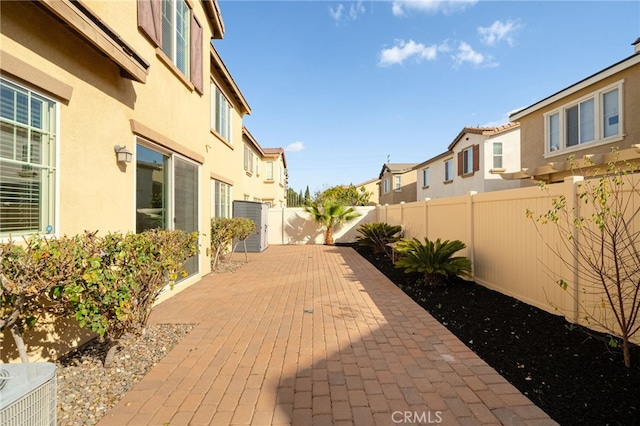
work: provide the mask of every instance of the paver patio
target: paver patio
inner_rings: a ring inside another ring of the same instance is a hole
[[[557,424],[351,248],[319,245],[272,246],[262,253],[251,254],[249,263],[234,273],[212,274],[156,307],[150,317],[153,323],[196,323],[196,327],[103,418],[98,425],[357,425],[432,424],[453,425],[546,425]]]

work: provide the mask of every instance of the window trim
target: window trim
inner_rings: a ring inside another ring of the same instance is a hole
[[[445,175],[443,181],[444,183],[448,183],[453,182],[454,173],[453,168],[453,157],[443,160],[444,164],[444,173]],[[450,171],[448,174],[447,168],[447,164],[450,164]]]
[[[616,142],[621,140],[625,137],[624,128],[624,79],[618,81],[593,91],[581,97],[565,103],[558,107],[543,114],[544,124],[544,156],[545,158],[574,152],[589,148]],[[590,99],[594,99],[594,140],[587,142],[581,143],[571,146],[567,146],[566,127],[566,114],[567,110],[583,103]],[[618,89],[618,134],[604,138],[604,128],[602,121],[604,111],[603,106],[603,102],[604,95]],[[551,150],[550,143],[550,118],[556,115],[558,116],[558,127],[559,147],[555,150]]]
[[[402,175],[397,174],[393,176],[394,178],[394,184],[393,184],[395,193],[396,192],[402,192]]]
[[[495,141],[493,142],[492,143],[492,166],[494,166],[490,169],[501,169],[503,168],[504,160],[504,146],[503,142],[499,141]],[[499,155],[495,153],[495,148],[499,145],[500,147],[500,153]],[[500,160],[500,166],[496,166],[496,159],[499,158]]]
[[[422,179],[423,183],[422,188],[427,189],[425,188],[429,188],[429,167],[425,167],[427,168],[422,169]]]
[[[12,232],[5,236],[0,235],[0,241],[6,241],[17,236],[26,236],[38,233],[44,234],[46,236],[58,236],[60,227],[60,124],[60,101],[51,97],[32,87],[27,86],[5,76],[2,76],[1,79],[12,85],[16,86],[17,88],[31,93],[51,103],[53,107],[53,112],[55,116],[51,124],[54,128],[50,133],[51,134],[54,153],[47,167],[42,167],[50,170],[53,175],[53,183],[49,183],[49,191],[43,196],[47,198],[48,204],[48,210],[47,215],[53,220],[44,228],[36,231]],[[44,214],[40,206],[38,212],[41,220]],[[47,231],[48,226],[52,226],[53,230]],[[46,226],[42,222],[40,226]]]
[[[210,128],[211,132],[230,147],[233,147],[233,116],[234,106],[221,88],[212,80],[210,80]],[[218,111],[216,107],[216,101],[218,93],[227,106],[226,112],[227,118],[227,127],[226,131],[228,134],[227,136],[219,131],[222,129],[216,129],[218,118]]]

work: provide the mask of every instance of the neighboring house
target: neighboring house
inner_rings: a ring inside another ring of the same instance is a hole
[[[380,178],[374,178],[367,181],[354,185],[359,191],[363,186],[366,192],[370,194],[369,205],[375,206],[375,205],[379,204],[379,194]]]
[[[230,215],[234,184],[241,184],[243,157],[242,117],[251,110],[210,41],[223,38],[224,29],[217,0],[193,0],[108,2],[87,0],[81,2],[61,1],[2,2],[0,13],[1,76],[0,147],[0,237],[18,239],[29,234],[72,235],[88,230],[109,231],[140,231],[154,227],[200,232],[202,252],[187,265],[189,275],[182,284],[192,283],[210,271],[211,260],[207,252],[211,216]],[[119,161],[116,151],[130,156],[128,160]]]
[[[262,148],[247,129],[243,127],[244,159],[244,174],[241,187],[244,201],[253,201],[267,203],[271,207],[284,207],[286,203],[287,173],[284,149],[280,148]]]
[[[417,163],[385,163],[379,175],[380,184],[379,189],[379,204],[397,204],[401,202],[409,202],[416,201],[416,177],[413,168]]]
[[[509,169],[519,169],[520,159],[520,131],[518,123],[514,123],[494,128],[480,127],[464,127],[445,152],[414,167],[417,180],[417,199],[449,197],[465,194],[471,191],[486,192],[513,188],[521,186],[518,182],[511,182],[503,180],[499,175]]]
[[[613,149],[618,150],[621,159],[640,159],[640,87],[640,37],[634,42],[635,52],[631,56],[540,101],[511,115],[509,120],[521,122],[521,169],[511,169],[503,176],[507,179],[529,179],[556,182],[572,174],[581,173],[571,171],[567,159],[571,156],[580,161],[585,155],[591,156],[591,161],[601,167],[614,157],[610,154]]]

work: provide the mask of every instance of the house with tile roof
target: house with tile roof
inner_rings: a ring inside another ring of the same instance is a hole
[[[571,175],[580,174],[593,167],[606,168],[606,164],[615,159],[637,161],[640,157],[640,75],[640,37],[632,44],[635,48],[632,55],[590,76],[511,115],[509,120],[520,123],[521,133],[521,168],[507,168],[504,179],[526,179],[535,181],[558,182]],[[582,170],[572,170],[568,160],[571,155]]]
[[[385,163],[382,168],[378,178],[380,181],[378,195],[379,204],[397,204],[401,202],[407,202],[416,201],[416,178],[413,168],[417,163]]]
[[[502,179],[500,174],[509,168],[518,168],[520,161],[520,132],[518,123],[513,123],[498,127],[464,127],[444,152],[415,166],[414,171],[416,178],[416,199],[420,200],[462,195],[471,191],[480,192],[486,192],[513,188],[521,186],[518,182],[509,182]]]

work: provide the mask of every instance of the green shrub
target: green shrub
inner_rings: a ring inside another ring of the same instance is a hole
[[[256,223],[249,218],[237,217],[235,218],[211,218],[211,250],[213,254],[213,261],[212,266],[214,269],[217,265],[220,257],[230,250],[236,249],[232,244],[234,239],[237,240],[236,243],[243,241],[256,231]]]
[[[466,257],[455,257],[452,255],[466,247],[464,243],[458,240],[450,241],[449,240],[441,241],[439,238],[434,242],[426,238],[423,245],[418,239],[414,238],[410,240],[399,240],[395,250],[400,254],[394,266],[398,268],[404,268],[406,273],[413,272],[423,273],[427,284],[437,284],[456,276],[471,277],[472,267],[471,261]]]
[[[183,271],[182,266],[187,259],[198,252],[198,234],[175,231],[150,230],[139,234],[129,233],[125,234],[111,233],[101,238],[94,232],[72,237],[48,238],[40,236],[30,237],[22,247],[10,241],[0,245],[1,263],[0,326],[11,329],[20,351],[22,342],[21,335],[16,336],[15,331],[22,332],[27,326],[33,326],[39,317],[46,313],[75,318],[81,326],[94,332],[109,342],[115,342],[126,332],[140,333],[146,324],[151,308],[157,297],[167,284],[172,285]],[[21,358],[26,358],[26,352],[21,351]]]
[[[373,252],[378,254],[383,253],[390,255],[390,247],[387,245],[399,241],[402,227],[398,225],[392,225],[382,222],[376,222],[374,223],[366,223],[359,226],[357,230],[359,234],[356,239],[359,246],[370,248]]]
[[[305,211],[310,214],[313,221],[326,229],[325,234],[325,244],[331,245],[334,244],[333,231],[336,226],[345,223],[361,216],[361,213],[357,212],[353,207],[348,207],[343,204],[332,200],[329,200],[322,203],[311,202],[305,207]]]

